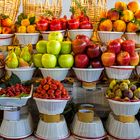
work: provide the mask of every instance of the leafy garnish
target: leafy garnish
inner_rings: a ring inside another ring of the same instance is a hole
[[[30,17],[29,20],[31,25],[35,23],[35,15],[34,17]]]
[[[19,77],[13,73],[12,73],[11,77],[9,79],[1,81],[3,82],[1,84],[0,82],[0,87],[3,88],[7,87],[8,86],[14,85],[18,83],[21,83],[21,81]]]
[[[30,95],[26,93],[22,93],[18,96],[16,96],[21,98],[22,97],[28,97]]]
[[[106,18],[102,18],[101,17],[100,22],[102,22],[106,20],[108,19]]]

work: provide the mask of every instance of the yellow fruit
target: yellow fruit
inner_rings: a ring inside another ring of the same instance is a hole
[[[21,21],[21,25],[24,26],[29,26],[30,24],[30,23],[29,19],[24,19]]]
[[[31,25],[27,26],[27,33],[35,33],[35,26],[34,25]]]
[[[31,13],[27,15],[28,19],[32,17],[35,17],[35,14],[33,13]]]
[[[26,26],[20,26],[18,29],[18,33],[26,33]]]

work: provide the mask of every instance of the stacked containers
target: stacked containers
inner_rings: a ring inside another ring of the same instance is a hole
[[[58,100],[44,99],[34,98],[36,102],[38,109],[40,113],[40,120],[37,129],[36,134],[35,132],[36,137],[43,139],[47,139],[56,140],[68,138],[70,134],[69,133],[66,122],[64,116],[63,116],[59,114],[63,113],[63,112],[68,100]]]

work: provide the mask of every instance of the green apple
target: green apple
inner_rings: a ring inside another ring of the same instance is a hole
[[[73,55],[69,54],[63,54],[61,55],[60,55],[58,59],[58,64],[59,62],[60,67],[65,68],[71,68],[73,66],[74,62],[74,60]]]
[[[60,53],[61,49],[61,43],[60,42],[55,40],[52,40],[48,42],[47,47],[47,53],[57,55]]]
[[[72,45],[71,41],[63,41],[61,44],[61,54],[70,54],[71,52],[71,45]]]
[[[41,63],[42,55],[42,54],[34,54],[33,57],[33,62],[36,67],[42,67],[42,61]]]
[[[43,54],[42,58],[41,62],[42,60],[42,64],[44,68],[55,68],[56,64],[57,64],[57,60],[55,55],[51,54]]]
[[[63,39],[63,36],[61,32],[57,31],[53,31],[55,32],[51,32],[48,36],[48,41],[53,40],[60,41],[60,43]]]
[[[38,53],[46,53],[47,51],[47,45],[48,41],[43,40],[39,41],[36,45],[36,49]]]

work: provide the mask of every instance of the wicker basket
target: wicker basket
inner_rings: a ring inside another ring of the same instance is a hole
[[[59,17],[60,17],[60,16],[62,12],[62,0],[52,0],[52,2],[50,5],[50,0],[23,0],[23,13],[27,15],[30,14],[34,14],[35,16],[39,16],[43,15],[47,12],[49,12],[53,14],[52,16]]]
[[[11,18],[14,23],[16,19],[16,18],[19,8],[20,4],[20,0],[0,0],[0,14],[3,14],[9,16]]]
[[[107,0],[76,0],[78,2],[82,5],[81,6],[85,8],[87,12],[87,14],[92,22],[98,22],[100,21],[100,17],[101,13],[106,11],[107,9]],[[71,7],[73,7],[75,11],[75,15],[78,16],[79,16],[80,12],[81,13],[79,8],[77,6],[75,2],[75,0],[73,0],[72,0],[71,5]]]

